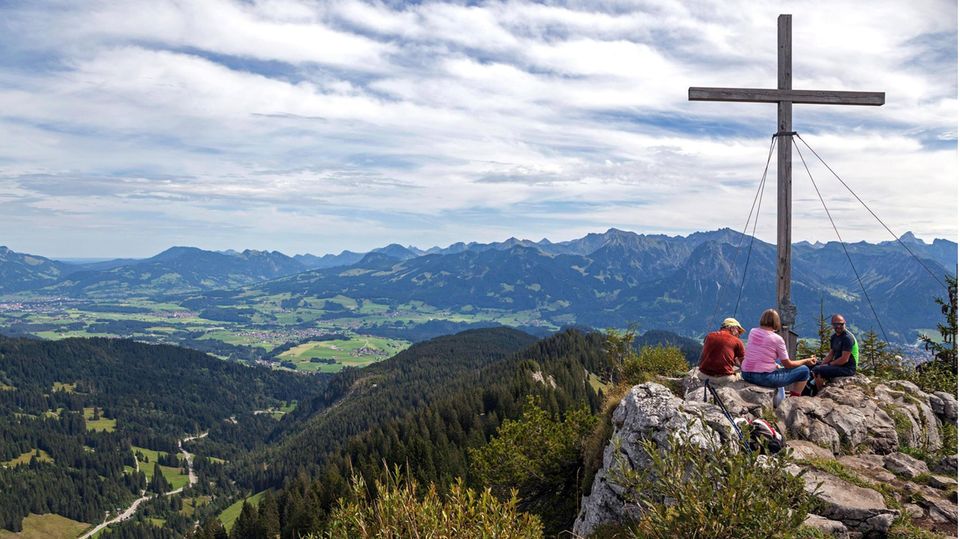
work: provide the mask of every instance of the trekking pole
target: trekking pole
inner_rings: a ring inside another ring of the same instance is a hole
[[[734,420],[713,386],[711,385],[709,380],[705,380],[704,383],[705,390],[709,390],[718,406],[720,407],[724,415],[731,425],[746,449],[749,453],[751,450],[748,442],[745,438],[741,430]],[[706,401],[706,395],[705,397],[705,403]]]

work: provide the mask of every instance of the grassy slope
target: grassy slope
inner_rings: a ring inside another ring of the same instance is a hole
[[[256,507],[267,491],[261,491],[243,500],[239,500],[225,509],[218,517],[228,531],[232,530],[232,528],[242,509],[243,502],[245,501]]]
[[[76,521],[54,514],[47,514],[41,515],[31,514],[23,520],[23,532],[15,533],[0,529],[0,539],[11,539],[15,538],[30,539],[46,539],[73,538],[78,536],[92,525]]]

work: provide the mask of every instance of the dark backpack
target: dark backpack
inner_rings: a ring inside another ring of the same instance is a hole
[[[776,428],[766,420],[758,418],[753,420],[749,425],[749,430],[750,446],[752,450],[764,454],[776,454],[783,448],[784,442],[783,436]]]

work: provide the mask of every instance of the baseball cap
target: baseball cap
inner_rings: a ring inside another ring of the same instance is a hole
[[[745,331],[739,322],[734,318],[730,317],[723,320],[721,327],[725,328],[730,327],[734,327],[738,328],[741,332]]]

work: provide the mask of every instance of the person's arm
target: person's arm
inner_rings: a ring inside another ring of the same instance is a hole
[[[786,345],[782,338],[778,337],[779,341],[777,344],[777,354],[780,358],[781,365],[787,368],[795,368],[802,365],[811,365],[816,359],[812,357],[801,359],[789,359]]]
[[[790,368],[794,368],[803,365],[811,365],[816,362],[816,358],[810,357],[811,358],[797,359],[791,359],[787,358],[781,359],[781,364],[785,367]]]
[[[738,338],[738,343],[735,349],[735,353],[734,362],[737,367],[740,367],[745,356],[745,348],[741,341]]]
[[[826,363],[832,365],[841,366],[847,364],[851,356],[851,351],[843,351],[840,356],[841,357]]]

